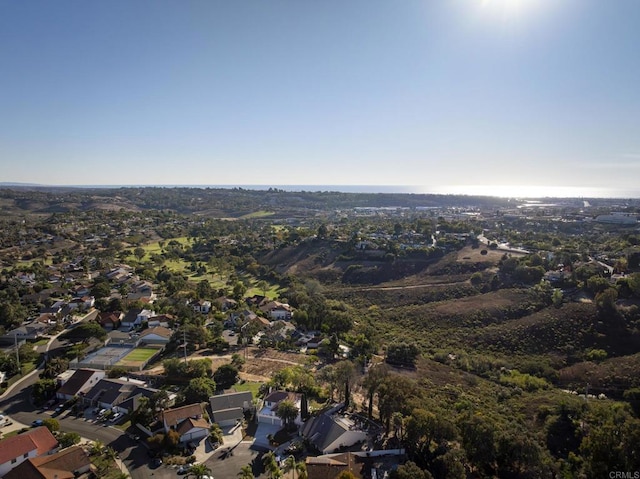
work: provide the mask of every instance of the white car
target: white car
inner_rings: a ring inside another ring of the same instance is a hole
[[[110,421],[115,423],[117,421],[124,415],[122,412],[116,412],[110,419]]]

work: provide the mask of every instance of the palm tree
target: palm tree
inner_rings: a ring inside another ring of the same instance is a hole
[[[285,399],[280,402],[277,407],[276,414],[283,421],[286,428],[289,429],[292,422],[294,422],[297,417],[299,413],[298,407],[290,400]]]
[[[238,474],[239,477],[240,475],[240,479],[254,479],[255,477],[253,473],[251,465],[247,464],[248,465],[243,466]]]
[[[209,468],[204,464],[193,464],[190,469],[186,477],[190,477],[194,479],[203,479],[207,477],[211,476],[212,472],[210,468]]]
[[[97,440],[95,441],[94,441],[90,449],[90,455],[97,455],[101,454],[104,448],[104,444],[101,441]]]
[[[274,451],[270,451],[264,455],[263,459],[263,463],[268,474],[270,479],[278,479],[282,477],[282,473],[276,461],[276,457]]]
[[[296,463],[295,470],[296,468],[297,475],[297,479],[308,479],[308,475],[306,465],[307,464],[303,461],[299,461],[301,462]]]
[[[293,479],[294,475],[294,472],[296,464],[295,458],[291,455],[290,455],[285,459],[284,464],[284,472],[287,473],[285,472],[291,471],[291,478]]]

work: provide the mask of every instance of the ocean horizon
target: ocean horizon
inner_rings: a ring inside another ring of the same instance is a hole
[[[439,185],[435,186],[423,185],[302,185],[256,184],[131,184],[109,185],[55,185],[10,182],[2,182],[0,187],[83,188],[101,189],[153,187],[160,188],[199,188],[265,190],[274,189],[290,192],[328,192],[382,194],[424,194],[478,196],[509,198],[599,198],[630,199],[640,198],[640,188],[618,188],[602,187],[511,185]]]

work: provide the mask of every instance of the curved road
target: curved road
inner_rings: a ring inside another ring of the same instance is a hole
[[[97,440],[117,451],[120,458],[128,469],[132,479],[144,479],[154,475],[161,477],[166,474],[155,474],[148,467],[149,460],[146,448],[139,443],[131,439],[120,430],[113,427],[106,427],[90,419],[78,418],[65,411],[61,416],[55,418],[60,422],[61,430],[68,432],[75,432],[84,438],[91,440]],[[42,363],[38,368],[7,390],[0,400],[0,409],[16,422],[28,425],[37,419],[43,419],[51,417],[51,412],[35,408],[31,402],[31,390],[33,385],[39,378],[39,373],[43,367]],[[65,345],[55,336],[49,341],[44,351],[39,351],[51,356],[56,356],[56,350],[64,349]]]

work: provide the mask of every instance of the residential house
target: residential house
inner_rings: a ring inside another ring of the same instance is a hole
[[[138,346],[140,342],[140,335],[137,333],[128,332],[124,332],[120,330],[114,330],[108,332],[107,337],[105,344],[114,347],[119,347],[134,348]]]
[[[281,303],[277,301],[272,301],[260,307],[260,310],[264,312],[269,317],[273,320],[290,320],[293,316],[293,309],[290,305],[285,303]]]
[[[75,298],[69,302],[68,306],[72,310],[76,309],[81,311],[85,311],[93,307],[95,303],[95,297],[86,295],[79,298]]]
[[[308,479],[336,479],[342,472],[350,472],[354,478],[359,479],[365,477],[363,469],[363,463],[359,457],[349,452],[325,455],[315,457],[310,456],[305,459]]]
[[[265,296],[261,295],[254,295],[251,297],[249,297],[245,299],[246,304],[251,307],[251,306],[258,307],[262,306],[268,302],[268,300]]]
[[[65,381],[61,383],[59,388],[56,393],[57,398],[65,401],[83,395],[96,385],[99,381],[105,377],[105,371],[101,370],[85,369],[78,369]]]
[[[180,435],[179,442],[186,443],[199,440],[204,438],[208,435],[210,425],[208,421],[203,418],[203,409],[201,404],[192,404],[176,408],[168,409],[161,412],[160,419],[163,425],[166,434],[171,430],[177,431]]]
[[[243,311],[231,313],[228,318],[225,322],[225,327],[241,327],[249,323],[253,323],[260,327],[258,329],[264,329],[270,325],[270,321],[257,315],[253,312],[249,310],[243,310]]]
[[[57,319],[56,315],[47,313],[48,314],[42,314],[34,320],[36,321],[34,322],[41,323],[47,325],[53,325],[57,324]]]
[[[238,306],[238,302],[236,300],[224,296],[217,298],[215,301],[218,306],[219,309],[224,312],[230,309],[234,309]]]
[[[107,409],[112,409],[118,412],[132,412],[137,403],[131,399],[139,396],[150,397],[158,391],[157,389],[144,386],[144,382],[130,379],[121,379],[103,378],[88,391],[84,394],[83,402],[88,405],[94,406]]]
[[[151,317],[155,316],[155,313],[151,310],[139,308],[135,308],[128,311],[122,319],[121,324],[121,328],[128,331],[142,325],[143,322],[147,322]]]
[[[35,273],[32,273],[18,272],[15,277],[23,284],[26,285],[31,285],[35,284],[35,277],[36,277]]]
[[[263,405],[257,415],[258,421],[267,424],[283,426],[283,422],[277,415],[277,410],[280,403],[285,400],[291,401],[298,409],[298,415],[294,421],[295,424],[302,425],[303,423],[301,416],[302,395],[298,393],[283,391],[273,391],[264,398]]]
[[[76,285],[72,290],[72,294],[77,298],[81,298],[85,296],[88,296],[90,292],[90,288],[86,285],[80,284],[81,285]]]
[[[42,308],[40,311],[40,314],[44,314],[48,313],[53,314],[63,314],[63,311],[67,305],[66,301],[60,300],[56,300],[51,306]]]
[[[0,441],[0,477],[4,477],[9,471],[15,468],[28,459],[50,454],[57,452],[59,445],[56,439],[46,426],[42,426],[30,430],[18,435],[9,437]]]
[[[149,399],[160,390],[144,386],[139,386],[134,390],[132,391],[129,397],[117,405],[117,410],[130,413],[138,409],[142,403],[142,399],[145,398]],[[168,393],[168,400],[165,405],[169,407],[173,406],[178,395],[174,393]]]
[[[341,414],[335,412],[337,408],[334,408],[311,419],[306,422],[301,432],[302,436],[306,438],[315,448],[323,454],[327,454],[336,451],[342,447],[349,447],[367,440],[368,436],[367,432],[360,428],[356,422],[352,420],[349,416]]]
[[[14,344],[16,343],[21,344],[27,340],[35,340],[39,338],[43,335],[50,329],[50,325],[33,321],[32,323],[25,325],[19,327],[9,331],[0,337],[0,343],[5,344]]]
[[[164,314],[158,315],[149,318],[148,323],[148,327],[151,328],[158,326],[161,326],[165,328],[169,328],[173,324],[175,323],[176,318],[170,314]]]
[[[245,411],[249,411],[252,406],[253,397],[250,391],[227,393],[210,397],[209,400],[212,413],[212,421],[216,423],[222,427],[235,425],[239,421],[243,420]]]
[[[192,301],[191,306],[195,312],[198,312],[203,314],[207,314],[210,312],[212,305],[210,301],[200,300],[196,301]]]
[[[121,312],[117,311],[118,312],[100,312],[96,320],[103,328],[109,331],[119,329],[121,324],[122,319],[125,315]]]
[[[157,295],[153,291],[153,285],[147,281],[138,281],[131,285],[131,289],[127,296],[127,300],[139,300],[143,301],[147,303],[151,303],[157,299]]]
[[[310,456],[305,459],[308,479],[336,479],[341,473],[348,471],[355,477],[359,479],[380,478],[389,477],[390,473],[406,460],[405,449],[395,449],[393,450],[382,450],[347,452],[328,454],[314,457]]]
[[[157,326],[152,328],[147,329],[140,334],[140,342],[145,344],[154,345],[165,345],[169,343],[173,334],[172,330],[161,326]]]
[[[28,459],[6,474],[2,479],[73,479],[89,472],[91,468],[91,463],[88,453],[80,446],[73,446],[50,455],[40,456]]]

